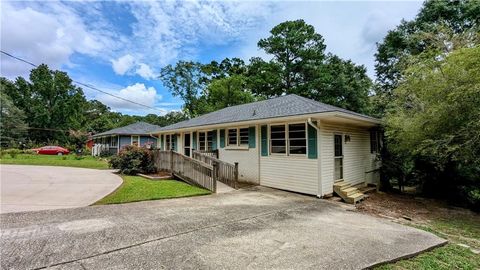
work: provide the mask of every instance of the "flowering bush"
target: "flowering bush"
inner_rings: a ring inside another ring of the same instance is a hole
[[[134,175],[138,173],[150,173],[155,172],[154,161],[151,152],[147,149],[135,146],[127,146],[123,149],[122,149],[118,155],[111,158],[109,162],[110,167],[115,169],[119,169],[120,173],[130,175]]]

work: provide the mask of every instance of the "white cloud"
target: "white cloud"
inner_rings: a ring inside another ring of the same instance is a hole
[[[148,109],[139,105],[133,103],[128,101],[131,101],[142,104],[147,106],[154,107],[156,102],[162,99],[162,98],[157,92],[154,87],[147,87],[142,83],[136,83],[126,87],[118,91],[109,91],[110,93],[120,97],[127,100],[120,99],[104,94],[98,95],[96,98],[104,103],[113,109],[118,111],[125,110],[143,110]]]
[[[52,68],[57,69],[66,64],[70,64],[70,58],[73,53],[77,52],[83,54],[97,56],[106,49],[104,48],[113,46],[109,39],[98,33],[101,29],[91,30],[85,25],[80,17],[70,8],[60,3],[51,3],[46,10],[37,6],[32,2],[32,7],[23,6],[19,3],[2,2],[1,17],[1,49],[26,59],[36,64],[43,63],[47,64]],[[14,60],[6,57],[2,57],[1,66],[1,71],[2,75],[10,78],[17,76],[28,76],[28,72],[32,67],[24,64],[20,64]]]
[[[134,67],[134,62],[135,60],[133,56],[129,54],[127,54],[123,56],[115,60],[116,59],[111,60],[112,66],[113,69],[116,74],[123,75],[125,74]]]
[[[136,73],[145,79],[153,79],[156,77],[153,71],[148,64],[140,63],[137,68]]]

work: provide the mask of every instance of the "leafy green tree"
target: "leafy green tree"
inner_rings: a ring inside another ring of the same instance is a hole
[[[316,86],[310,93],[310,98],[350,110],[362,113],[369,113],[370,105],[369,92],[372,86],[372,82],[366,73],[366,68],[362,65],[355,65],[351,60],[344,60],[335,55],[328,54],[326,58],[321,72],[317,77],[312,79]]]
[[[202,114],[218,110],[226,107],[238,105],[255,101],[256,99],[253,94],[246,90],[246,80],[245,76],[241,75],[234,75],[232,76],[214,80],[209,84],[207,89],[208,95],[205,96],[203,100],[204,102],[202,107],[203,109]]]
[[[161,69],[160,78],[164,85],[171,91],[173,95],[181,98],[184,102],[184,112],[190,117],[198,115],[197,101],[204,88],[202,81],[204,74],[202,71],[202,66],[200,63],[188,61],[179,61],[175,66],[169,65]]]
[[[281,87],[282,83],[281,70],[281,66],[272,61],[268,62],[259,57],[255,57],[250,60],[247,72],[247,86],[250,91],[256,95],[268,98],[278,96],[284,93]]]
[[[375,89],[377,96],[377,113],[382,116],[392,99],[392,92],[398,85],[403,76],[403,72],[408,66],[407,60],[411,56],[418,55],[427,50],[437,50],[438,53],[447,53],[455,49],[473,46],[479,43],[480,1],[461,0],[455,1],[444,1],[430,0],[425,2],[419,13],[413,21],[404,21],[393,30],[389,32],[383,40],[378,46],[378,50],[375,55],[376,61],[375,67],[378,86]]]
[[[157,123],[156,124],[160,126],[165,126],[169,125],[186,120],[188,119],[186,115],[184,113],[175,111],[173,111],[168,113],[163,116],[159,116],[159,119]]]
[[[26,115],[26,121],[31,128],[28,135],[32,140],[37,142],[56,141],[60,143],[66,143],[68,140],[68,130],[72,129],[77,130],[81,129],[86,120],[84,112],[86,101],[82,89],[74,85],[68,75],[64,72],[50,70],[47,65],[42,64],[30,72],[30,83],[22,78],[17,78],[13,87],[7,87],[5,93],[10,96],[15,106],[24,111]]]
[[[226,58],[219,63],[217,61],[213,61],[207,64],[202,65],[201,69],[203,73],[203,78],[200,80],[204,83],[207,84],[216,79],[224,78],[228,76],[239,75],[245,74],[247,70],[247,66],[243,60],[238,58]]]
[[[467,190],[467,197],[480,192],[480,181],[478,177],[480,170],[480,45],[473,48],[459,49],[439,59],[436,52],[426,52],[409,60],[409,67],[405,72],[404,79],[394,91],[395,99],[393,106],[386,116],[386,133],[391,151],[403,156],[408,155],[415,163],[416,176],[423,184],[425,190],[443,194],[453,193],[455,189]]]
[[[3,90],[7,83],[11,83],[7,81],[3,81],[1,85],[0,98],[0,145],[3,147],[9,147],[16,146],[20,143],[24,141],[28,126],[25,122],[26,117],[24,112],[15,106],[9,96],[5,95]]]
[[[305,96],[307,97],[311,88],[310,82],[306,79],[309,74],[315,73],[321,65],[325,56],[324,51],[326,47],[322,36],[316,32],[313,26],[306,23],[302,20],[297,20],[293,21],[288,21],[281,23],[273,28],[270,32],[272,34],[268,38],[262,39],[258,42],[258,47],[262,49],[267,53],[272,55],[274,60],[271,65],[277,64],[278,68],[271,67],[270,69],[280,69],[281,83],[274,88],[273,91],[278,95],[282,93],[293,93]]]
[[[285,94],[296,94],[319,101],[363,113],[370,113],[370,102],[369,95],[372,84],[366,73],[366,68],[355,64],[349,60],[344,60],[337,56],[331,54],[325,55],[325,47],[323,37],[315,31],[314,27],[307,24],[302,20],[295,21],[287,21],[276,26],[271,31],[271,35],[267,38],[259,41],[258,46],[273,56],[272,60],[267,62],[260,58],[252,58],[247,71],[247,85],[251,92],[258,96],[273,97]]]

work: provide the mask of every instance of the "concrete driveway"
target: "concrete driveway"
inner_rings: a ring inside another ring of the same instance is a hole
[[[124,204],[23,213],[2,214],[0,219],[1,269],[36,269],[48,267],[55,269],[305,269],[359,269],[414,254],[446,242],[432,234],[385,220],[353,212],[352,208],[311,197],[259,187],[207,196]]]
[[[52,209],[82,207],[90,205],[116,189],[122,182],[121,178],[110,171],[67,167],[41,166],[19,165],[0,165],[0,181],[1,198],[0,213],[32,211]]]

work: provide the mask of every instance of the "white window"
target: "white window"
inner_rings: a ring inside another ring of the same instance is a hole
[[[292,124],[272,125],[270,127],[270,153],[273,154],[300,155],[306,155],[307,151],[306,123],[296,123]]]
[[[371,130],[370,133],[370,147],[371,153],[379,153],[381,148],[381,134],[379,131],[375,130]]]
[[[140,136],[136,135],[132,135],[131,138],[131,145],[139,146],[140,142]]]
[[[175,140],[174,138],[175,134],[169,134],[165,135],[165,146],[166,150],[175,150]]]
[[[288,148],[289,154],[291,154],[306,155],[307,151],[306,127],[305,123],[304,122],[299,124],[292,124],[288,125]]]
[[[342,135],[334,135],[334,180],[344,179],[343,178],[343,148]]]
[[[270,127],[270,149],[272,154],[286,154],[286,136],[285,125],[273,125],[271,126]]]
[[[234,128],[232,129],[228,129],[227,132],[227,146],[234,147],[248,147],[249,141],[249,129],[247,128]]]
[[[212,151],[213,149],[213,137],[214,131],[202,131],[204,132],[199,132],[198,135],[199,150],[202,151]]]
[[[110,143],[110,147],[114,147],[114,148],[118,146],[118,140],[117,136],[111,136]]]

